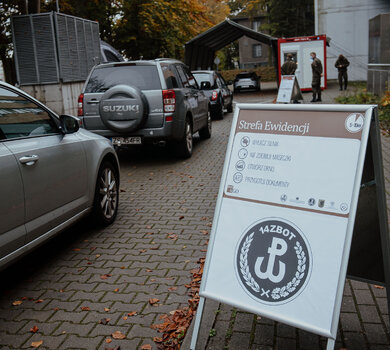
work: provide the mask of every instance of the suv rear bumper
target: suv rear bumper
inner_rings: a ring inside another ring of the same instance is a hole
[[[142,137],[143,143],[154,142],[161,140],[175,139],[177,140],[183,138],[184,123],[178,122],[164,122],[163,127],[159,128],[142,128],[130,133],[120,133],[105,129],[97,130],[93,130],[86,128],[85,129],[97,134],[108,138],[115,137],[133,137],[138,136]]]

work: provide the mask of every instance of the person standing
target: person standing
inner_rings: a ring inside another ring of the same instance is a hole
[[[309,102],[321,102],[321,78],[323,74],[323,70],[321,60],[316,57],[316,53],[315,52],[311,52],[310,54],[312,61],[311,65],[312,69],[312,87],[313,97],[311,101]]]
[[[284,63],[281,67],[281,75],[294,75],[297,68],[297,63],[293,61],[293,55],[290,53],[288,53],[286,57],[286,61]],[[295,99],[292,102],[296,104],[300,102],[299,101]]]
[[[338,70],[338,78],[340,89],[341,90],[343,90],[343,81],[344,83],[344,90],[347,90],[348,80],[347,68],[350,64],[347,58],[341,54],[340,54],[336,62],[335,61],[335,66]]]
[[[293,57],[291,53],[288,53],[287,55],[287,59],[284,63],[281,68],[281,75],[294,75],[297,68],[297,66],[296,62],[293,61],[292,58]]]

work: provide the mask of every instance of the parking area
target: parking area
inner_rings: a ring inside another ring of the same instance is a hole
[[[205,256],[233,113],[228,113],[223,120],[214,121],[212,138],[201,142],[195,139],[193,156],[187,160],[179,160],[164,147],[137,148],[119,153],[121,168],[120,204],[118,216],[114,224],[107,228],[97,230],[87,221],[83,221],[0,273],[0,349],[29,349],[33,342],[42,342],[39,349],[113,349],[132,350],[150,344],[152,350],[157,348],[152,338],[161,335],[150,326],[161,322],[160,316],[188,305],[188,285],[192,280],[191,270],[197,268],[199,259]],[[272,321],[216,303],[210,303],[207,307],[204,327],[202,328],[200,349],[249,349],[253,350],[278,349],[325,349],[324,339]],[[377,350],[390,349],[389,319],[385,289],[359,282],[347,281],[344,295],[337,348]],[[260,93],[242,93],[235,96],[236,102],[271,102],[276,96],[274,86],[270,84]],[[386,136],[383,140],[384,170],[388,186],[390,170],[390,141]],[[187,349],[192,334],[188,332],[182,349]],[[329,92],[324,99],[334,96]]]

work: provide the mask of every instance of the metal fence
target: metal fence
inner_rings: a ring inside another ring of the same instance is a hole
[[[100,62],[100,50],[99,23],[72,16],[52,12],[48,13],[15,16],[11,18],[17,78],[20,85],[45,84],[64,82],[72,82],[85,80],[91,68]]]

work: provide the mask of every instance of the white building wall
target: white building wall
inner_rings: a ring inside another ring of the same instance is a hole
[[[386,13],[390,12],[390,0],[315,0],[318,4],[318,22],[316,28],[318,28],[318,34],[325,34],[331,38],[330,47],[327,48],[327,71],[328,79],[333,79],[337,78],[337,69],[333,66],[340,53],[346,56],[350,62],[350,66],[348,70],[350,80],[367,80],[368,48],[369,26],[369,19],[381,13]]]

